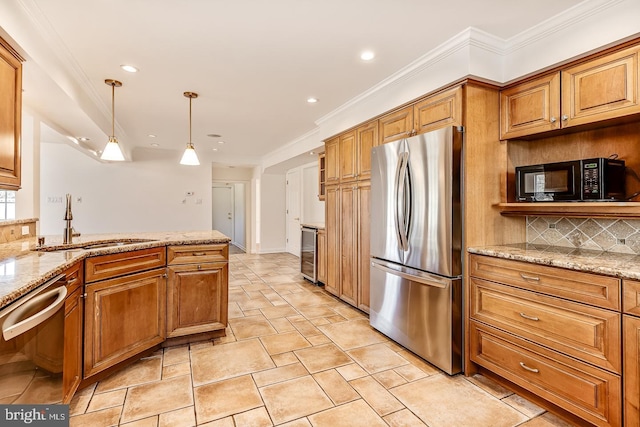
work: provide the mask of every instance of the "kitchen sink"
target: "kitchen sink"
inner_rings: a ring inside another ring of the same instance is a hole
[[[40,251],[47,252],[51,251],[82,250],[86,250],[106,248],[117,247],[155,241],[151,239],[114,239],[110,240],[105,240],[58,245],[51,245],[39,246],[34,249],[36,251]]]

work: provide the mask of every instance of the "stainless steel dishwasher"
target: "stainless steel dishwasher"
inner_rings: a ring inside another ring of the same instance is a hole
[[[304,278],[315,284],[318,282],[317,273],[317,234],[318,230],[315,228],[303,226],[301,229],[301,256],[300,254],[301,271]]]

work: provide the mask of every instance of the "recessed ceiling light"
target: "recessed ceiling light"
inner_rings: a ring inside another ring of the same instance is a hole
[[[312,151],[308,153],[311,155],[312,155],[316,154]]]
[[[156,138],[156,135],[154,134],[148,134],[148,137],[151,138]]]
[[[365,61],[369,61],[373,59],[375,56],[374,52],[370,51],[365,51],[361,53],[360,58]]]
[[[218,140],[218,144],[225,144],[225,141],[220,140],[219,142]]]
[[[309,97],[307,100],[308,103],[317,103],[318,101],[318,99],[314,97]]]
[[[78,140],[82,142],[85,142],[90,140],[90,138],[86,137],[77,137]]]
[[[218,151],[218,149],[216,148],[211,149],[214,151]]]
[[[215,138],[219,138],[222,136],[218,134],[207,134],[208,137]]]
[[[71,141],[75,144],[79,144],[78,139],[74,137],[68,136],[68,139]]]
[[[124,64],[120,66],[123,70],[131,73],[135,73],[139,71],[138,68],[135,67],[131,65]]]
[[[159,147],[159,144],[157,143],[151,143],[150,145],[153,147]]]

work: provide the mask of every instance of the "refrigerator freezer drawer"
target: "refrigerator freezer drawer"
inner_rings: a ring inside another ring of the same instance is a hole
[[[447,279],[379,260],[372,260],[371,267],[370,325],[450,375],[460,372],[462,368],[462,328],[461,305],[461,278]]]

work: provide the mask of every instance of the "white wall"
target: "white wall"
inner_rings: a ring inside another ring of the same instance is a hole
[[[301,199],[303,204],[302,209],[302,219],[304,223],[320,223],[324,224],[325,220],[325,202],[318,200],[319,186],[318,163],[316,162],[302,167],[302,195]]]
[[[259,212],[260,224],[259,253],[284,252],[286,249],[286,221],[285,217],[286,195],[286,180],[284,174],[264,174],[259,178],[260,190],[260,208]]]
[[[204,166],[193,167],[179,165],[172,152],[168,156],[160,150],[148,150],[143,159],[130,162],[104,164],[94,161],[71,147],[63,144],[41,143],[40,216],[40,234],[62,235],[64,227],[64,195],[69,192],[73,197],[73,224],[76,231],[85,234],[117,232],[170,231],[205,230],[211,229],[211,168]],[[194,191],[194,196],[185,196],[186,191]]]
[[[234,216],[235,220],[234,225],[234,237],[235,241],[233,243],[241,249],[246,251],[247,245],[246,237],[247,219],[247,206],[246,183],[233,183],[234,191]]]

